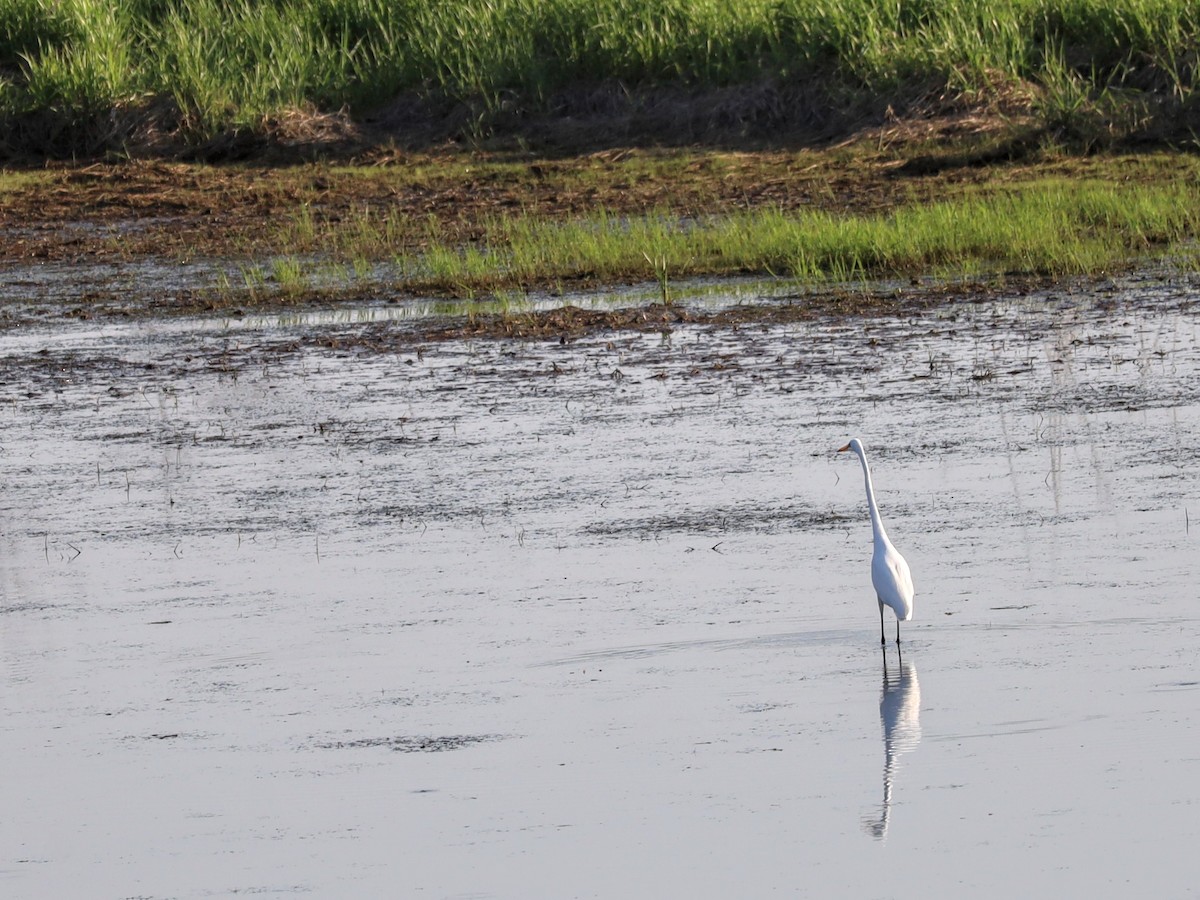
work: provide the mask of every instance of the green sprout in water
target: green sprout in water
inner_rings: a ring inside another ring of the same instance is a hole
[[[663,306],[670,306],[672,302],[671,290],[669,280],[668,263],[666,255],[657,255],[652,258],[647,254],[643,252],[643,256],[651,266],[659,287],[660,297]]]

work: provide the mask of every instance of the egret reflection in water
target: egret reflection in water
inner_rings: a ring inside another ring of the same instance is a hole
[[[900,658],[898,667],[889,672],[886,652],[883,656],[883,680],[880,701],[880,713],[885,753],[883,776],[883,799],[879,816],[864,820],[864,828],[878,839],[885,839],[889,827],[894,778],[900,755],[913,750],[918,746],[921,736],[919,717],[921,700],[919,680],[914,666]]]

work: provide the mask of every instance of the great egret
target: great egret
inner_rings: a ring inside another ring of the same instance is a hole
[[[912,619],[914,588],[908,564],[887,537],[876,504],[869,465],[862,443],[856,437],[837,452],[853,451],[858,457],[864,474],[866,492],[873,532],[874,547],[871,566],[872,583],[876,592],[880,610],[881,628],[881,645],[885,643],[883,611],[885,605],[893,609],[897,619],[896,632],[896,644],[900,643],[899,622]]]

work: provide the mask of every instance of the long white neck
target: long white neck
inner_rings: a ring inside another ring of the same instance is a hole
[[[876,540],[888,541],[876,503],[869,465],[864,453],[858,453],[864,476],[866,493],[874,536]]]

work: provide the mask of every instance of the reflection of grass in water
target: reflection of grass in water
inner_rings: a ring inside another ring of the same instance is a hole
[[[476,298],[469,295],[464,298],[450,298],[429,302],[425,307],[431,315],[451,317],[466,316],[471,319],[481,315],[497,314],[506,317],[530,312],[534,306],[525,292],[510,290],[501,290],[488,297]]]
[[[531,312],[533,305],[526,293],[518,290],[500,290],[493,296],[493,303],[496,311],[505,316]]]

